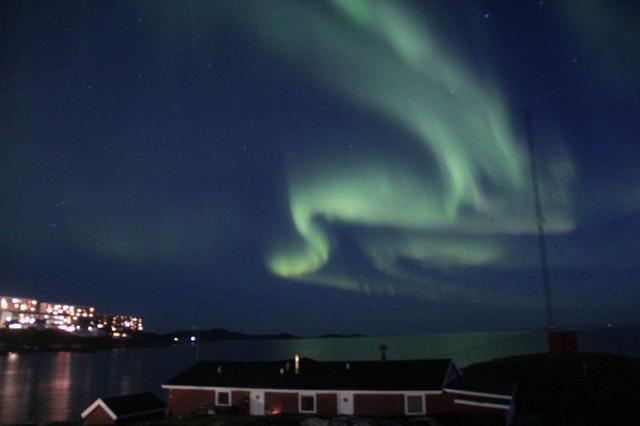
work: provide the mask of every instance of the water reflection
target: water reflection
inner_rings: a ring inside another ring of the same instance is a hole
[[[20,354],[13,353],[0,358],[0,419],[3,424],[10,423],[64,420],[77,417],[75,401],[92,387],[92,376],[90,355],[64,352],[56,353]]]
[[[32,370],[28,369],[22,370],[18,368],[19,358],[18,354],[12,353],[0,360],[0,367],[2,374],[0,377],[0,418],[24,418],[26,414],[26,407],[21,402],[24,398],[24,394],[20,394],[24,390],[28,396],[31,380],[28,379]],[[22,384],[27,384],[27,386],[20,389]]]
[[[59,352],[55,354],[51,367],[52,371],[49,374],[50,379],[48,384],[49,392],[44,393],[38,397],[44,397],[45,409],[54,414],[54,420],[64,419],[68,413],[69,409],[69,392],[71,377],[70,378],[71,366],[71,354],[67,352]]]

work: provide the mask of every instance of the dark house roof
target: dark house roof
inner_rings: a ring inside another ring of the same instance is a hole
[[[119,417],[130,415],[136,413],[164,409],[166,406],[162,400],[152,393],[146,392],[148,393],[142,393],[111,397],[102,399],[105,404]]]
[[[93,403],[82,413],[82,417],[85,417],[98,406],[106,407],[107,411],[110,416],[115,415],[114,420],[164,410],[166,406],[162,400],[152,393],[142,393],[104,398],[99,398]]]
[[[266,362],[224,362],[204,361],[195,364],[165,383],[165,387],[180,386],[279,389],[348,390],[388,390],[392,391],[413,390],[441,390],[451,362],[450,359],[427,360],[322,362],[306,358],[301,358],[299,374],[295,374],[293,360]]]
[[[478,394],[482,394],[512,399],[516,386],[515,382],[492,376],[478,377],[461,376],[448,383],[445,387],[446,390],[452,392],[468,392]]]

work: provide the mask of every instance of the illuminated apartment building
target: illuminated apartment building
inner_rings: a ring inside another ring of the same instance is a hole
[[[0,322],[1,326],[15,329],[31,327],[35,327],[38,319],[38,304],[37,300],[25,298],[21,298],[6,296],[0,296]]]
[[[95,308],[84,306],[78,306],[46,302],[40,302],[39,312],[46,328],[56,328],[71,332],[77,332],[92,331],[96,325],[94,320],[95,312]]]
[[[44,328],[55,329],[87,335],[102,335],[107,334],[117,337],[127,337],[132,334],[143,331],[142,321],[140,317],[121,315],[96,315],[94,307],[45,302],[39,302],[34,299],[20,298],[9,296],[0,296],[0,328],[20,329],[25,328]]]
[[[103,330],[107,333],[115,337],[126,337],[134,333],[143,331],[142,318],[138,317],[123,315],[98,315],[96,318],[96,324],[97,328]]]

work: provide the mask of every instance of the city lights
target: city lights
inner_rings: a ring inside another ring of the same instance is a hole
[[[33,328],[44,329],[55,329],[71,333],[95,336],[109,334],[115,337],[126,337],[133,333],[143,331],[142,319],[140,317],[124,315],[97,315],[94,307],[45,302],[39,302],[34,299],[0,296],[0,327],[15,329]]]

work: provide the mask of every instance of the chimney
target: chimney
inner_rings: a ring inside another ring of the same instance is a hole
[[[300,368],[300,357],[298,353],[295,354],[294,363],[294,371],[296,375],[299,374]]]
[[[388,348],[386,344],[381,344],[379,347],[381,359],[381,361],[386,361],[386,352]]]

